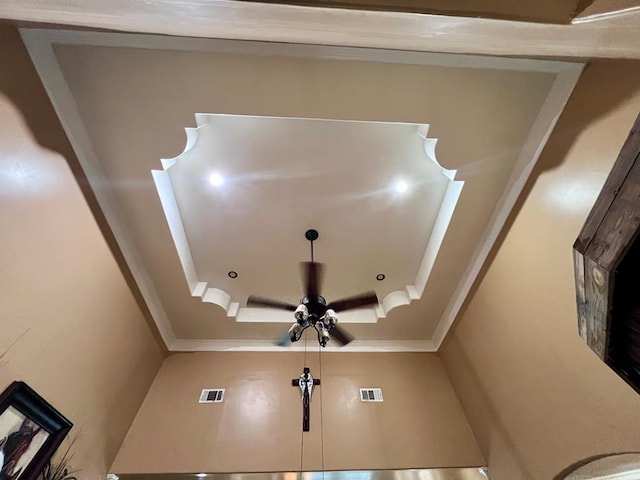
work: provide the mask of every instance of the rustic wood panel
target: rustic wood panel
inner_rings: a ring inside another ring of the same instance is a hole
[[[574,245],[574,269],[578,318],[578,331],[589,347],[619,375],[640,393],[640,241],[639,237],[640,227],[640,115],[635,123],[607,180]]]
[[[581,253],[574,249],[573,251],[574,261],[574,272],[576,288],[576,297],[578,309],[578,329],[579,335],[587,342],[587,316],[586,291],[585,282],[584,257]]]
[[[587,302],[585,303],[586,315],[586,337],[587,343],[592,350],[603,360],[607,359],[608,345],[608,333],[610,326],[610,318],[609,313],[611,304],[610,299],[611,292],[610,287],[609,272],[588,257],[584,261],[585,267],[585,278],[586,296]]]
[[[634,163],[625,180],[619,189],[607,213],[604,217],[584,256],[594,259],[605,269],[611,272],[618,265],[633,241],[640,225],[640,161],[640,152],[636,152],[633,158]]]
[[[626,142],[625,142],[612,170],[605,183],[573,247],[584,255],[601,223],[614,200],[633,165],[640,147],[640,116],[638,116]]]

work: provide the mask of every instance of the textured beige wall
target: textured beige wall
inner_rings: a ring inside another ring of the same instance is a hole
[[[77,437],[73,466],[82,469],[81,478],[103,478],[162,361],[163,352],[157,344],[114,259],[61,152],[68,156],[72,154],[61,127],[15,29],[0,25],[0,315],[2,330],[0,337],[0,391],[15,380],[24,380],[49,401],[75,424],[68,438]]]
[[[571,247],[640,109],[640,65],[620,62],[597,62],[587,67],[545,149],[511,226],[485,275],[453,332],[449,335],[441,352],[445,364],[495,480],[550,479],[568,465],[591,455],[640,449],[640,397],[601,362],[578,337],[572,266]]]
[[[302,403],[299,389],[291,387],[291,379],[299,376],[305,363],[303,352],[272,353],[216,352],[175,354],[166,359],[126,438],[113,466],[115,473],[170,472],[242,472],[293,471],[303,469],[312,470],[411,468],[418,467],[477,466],[485,464],[440,359],[435,354],[417,353],[323,353],[321,361],[316,348],[307,354],[306,363],[323,384],[312,394],[310,432],[303,434],[301,428]],[[197,404],[201,388],[226,388],[226,396],[223,404]],[[362,403],[359,399],[359,387],[382,387],[385,399],[383,403]]]

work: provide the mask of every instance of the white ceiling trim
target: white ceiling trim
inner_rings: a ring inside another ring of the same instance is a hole
[[[84,172],[134,278],[144,300],[166,346],[175,340],[175,334],[157,293],[153,287],[153,282],[145,267],[140,255],[129,236],[120,218],[110,191],[104,187],[106,177],[94,151],[80,115],[75,105],[75,100],[61,71],[51,43],[32,40],[28,41],[23,37],[29,53]]]
[[[292,323],[291,312],[265,308],[241,307],[240,302],[224,290],[199,279],[193,259],[188,238],[172,186],[169,171],[174,165],[185,160],[185,155],[198,145],[198,140],[203,127],[208,124],[212,117],[223,117],[231,115],[205,114],[195,114],[196,128],[186,127],[186,145],[182,152],[175,157],[161,160],[162,170],[151,171],[168,225],[192,297],[201,297],[202,302],[215,304],[224,309],[228,317],[235,317],[237,322],[250,323]],[[423,139],[425,159],[434,163],[448,181],[447,187],[422,258],[421,264],[413,284],[387,294],[375,309],[363,309],[353,313],[345,312],[341,314],[341,323],[376,323],[378,319],[383,318],[393,309],[410,303],[421,298],[435,262],[464,185],[464,181],[455,181],[456,170],[447,170],[438,163],[435,152],[437,139],[427,137],[429,125],[416,125],[416,134]],[[340,120],[305,119],[318,122],[363,123],[373,123]],[[237,118],[243,115],[232,115]],[[374,122],[380,124],[385,122]]]
[[[68,86],[65,81],[53,50],[53,43],[104,45],[122,42],[122,46],[139,46],[143,44],[148,48],[165,48],[157,37],[134,35],[117,35],[117,42],[110,36],[93,32],[75,32],[29,29],[20,29],[26,46],[80,162],[89,179],[90,184],[120,246],[168,350],[220,350],[225,345],[240,348],[243,341],[213,341],[177,339],[147,272],[119,220],[108,192],[101,188],[104,177]],[[513,60],[519,61],[518,70],[549,72],[551,67],[558,69],[556,78],[524,145],[502,200],[498,203],[485,234],[435,331],[433,338],[428,343],[432,349],[419,351],[437,351],[458,314],[505,222],[537,161],[538,157],[582,71],[584,64],[560,62],[474,57],[476,62],[485,59],[489,62],[487,68],[495,68],[496,62],[513,66]],[[367,60],[373,55],[383,55],[390,63],[396,54],[403,61],[407,61],[406,53],[387,50],[345,49],[332,46],[332,56],[344,50],[352,61],[359,59],[358,55]],[[224,42],[238,49],[269,49],[282,47],[281,55],[299,55],[301,50],[287,51],[286,46],[263,43],[239,42]],[[412,52],[411,63],[419,59],[427,66],[430,61],[441,62],[445,55]],[[310,58],[325,58],[326,48],[317,46],[299,45]],[[268,342],[251,342],[257,348],[275,348]],[[380,342],[369,342],[370,348],[384,348]],[[218,48],[222,48],[220,41],[206,40]],[[468,57],[455,55],[464,63]],[[186,39],[172,39],[178,45]]]
[[[571,22],[573,25],[578,24],[598,21],[602,21],[607,19],[623,17],[633,15],[640,12],[640,6],[630,7],[611,11],[576,17]]]
[[[305,351],[304,345],[294,345],[287,347],[280,347],[267,340],[258,341],[254,340],[188,340],[176,339],[167,347],[171,351],[181,351],[185,352],[200,351],[229,351],[294,352]],[[436,352],[437,348],[434,343],[428,340],[413,341],[409,340],[383,341],[355,340],[347,345],[341,347],[328,344],[322,351],[329,352]],[[306,349],[311,350],[317,349],[315,341],[314,346]]]
[[[277,43],[269,42],[233,40],[211,38],[173,37],[124,33],[114,35],[113,33],[66,30],[32,29],[20,29],[23,38],[38,39],[54,44],[59,43],[67,45],[86,45],[110,47],[159,49],[258,56],[281,56],[293,58],[309,58],[331,60],[367,61],[398,64],[472,68],[553,73],[558,73],[574,63],[554,60],[485,56],[431,52],[392,50],[388,48],[357,48],[346,46]]]
[[[308,7],[221,0],[191,0],[188,5],[170,0],[156,0],[152,2],[122,0],[115,4],[101,0],[87,0],[70,4],[69,0],[4,0],[0,5],[0,18],[17,21],[88,27],[111,30],[191,37],[240,39],[260,41],[360,47],[489,55],[584,58],[602,57],[615,58],[640,58],[640,21],[617,28],[612,20],[571,25],[556,25],[478,18],[406,13]],[[640,13],[634,12],[632,19],[640,19]]]
[[[544,102],[525,143],[519,155],[510,178],[502,196],[493,214],[483,238],[479,243],[472,260],[436,328],[432,339],[438,349],[456,318],[492,248],[524,187],[570,95],[582,72],[584,65],[576,64],[566,69],[558,74]]]
[[[593,0],[572,20],[571,24],[576,24],[588,22],[601,21],[615,18],[631,16],[640,12],[640,3],[636,0]]]

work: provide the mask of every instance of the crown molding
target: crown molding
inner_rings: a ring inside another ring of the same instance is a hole
[[[86,0],[70,4],[69,0],[4,0],[0,5],[0,18],[27,23],[41,23],[174,36],[231,39],[318,45],[340,45],[354,47],[488,55],[579,58],[640,58],[640,15],[637,11],[622,19],[631,23],[616,25],[615,18],[576,25],[548,24],[468,17],[296,6],[227,0],[190,0],[188,9],[180,2],[161,0],[150,2],[123,0],[116,3],[99,0]]]

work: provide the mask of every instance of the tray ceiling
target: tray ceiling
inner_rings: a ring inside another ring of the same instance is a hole
[[[186,150],[175,158],[162,160],[164,170],[153,170],[154,179],[191,294],[223,308],[229,316],[243,322],[291,322],[290,312],[243,306],[252,291],[296,305],[302,296],[293,253],[305,245],[301,229],[313,228],[323,233],[316,245],[315,260],[331,264],[322,294],[332,300],[375,289],[380,303],[376,309],[342,312],[339,320],[344,323],[375,323],[392,309],[421,297],[464,182],[454,181],[455,171],[442,169],[435,157],[436,139],[427,138],[428,125],[224,115],[197,114],[197,128],[188,128]],[[312,259],[301,254],[299,261]]]
[[[22,30],[25,41],[148,306],[168,347],[173,350],[232,349],[276,349],[270,341],[281,334],[290,319],[257,309],[244,309],[247,294],[258,294],[296,303],[301,290],[297,264],[310,258],[304,230],[317,227],[321,236],[315,244],[316,259],[326,264],[325,296],[335,298],[374,288],[382,304],[375,310],[354,312],[343,318],[356,339],[350,350],[435,350],[443,339],[529,173],[582,68],[568,63],[319,47],[81,32]],[[207,181],[213,171],[223,174],[225,183],[217,188]],[[167,198],[172,199],[178,224],[167,217]],[[402,194],[392,188],[400,178],[410,187]],[[211,288],[224,293],[228,299],[206,297]],[[176,224],[184,230],[184,242],[176,241]],[[193,263],[191,274],[182,254],[186,249]],[[382,283],[375,280],[378,272],[387,275]],[[226,276],[231,269],[239,274],[234,280]]]

